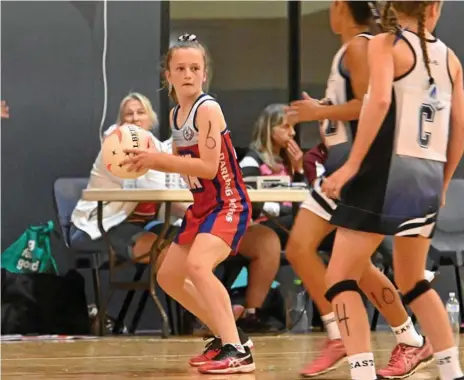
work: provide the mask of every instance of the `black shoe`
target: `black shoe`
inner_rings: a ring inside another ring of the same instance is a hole
[[[206,341],[204,353],[205,353],[211,350],[217,350],[221,349],[222,345],[222,340],[218,337],[210,335],[203,338],[204,341]],[[240,342],[244,347],[253,348],[253,343],[251,339],[243,332],[241,328],[237,328],[238,333],[240,341]]]
[[[257,313],[247,314],[246,316],[242,317],[237,320],[237,324],[244,332],[249,333],[266,333],[275,332],[272,328],[261,319]]]
[[[245,351],[244,353],[240,352],[232,344],[225,344],[214,358],[214,359],[206,363],[198,368],[198,372],[206,374],[224,374],[245,373],[249,373],[255,371],[255,364],[249,348],[244,346]]]

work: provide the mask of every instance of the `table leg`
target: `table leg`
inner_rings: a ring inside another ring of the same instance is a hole
[[[164,242],[170,224],[171,202],[165,202],[165,219],[162,230],[152,247],[151,252],[150,262],[151,266],[150,279],[150,294],[161,315],[163,323],[162,330],[162,338],[168,338],[170,334],[170,329],[168,316],[156,294],[156,262],[158,258],[158,255],[164,247],[164,244],[161,244],[162,240]]]

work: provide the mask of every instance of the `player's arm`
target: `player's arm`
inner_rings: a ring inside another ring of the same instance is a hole
[[[133,154],[133,157],[129,157],[120,163],[124,165],[130,164],[129,171],[138,171],[143,168],[151,169],[166,172],[172,172],[182,174],[188,176],[208,179],[212,179],[216,176],[219,164],[219,157],[221,146],[220,134],[225,125],[225,121],[221,110],[218,104],[214,102],[207,102],[198,107],[197,112],[197,126],[199,130],[199,144],[200,157],[196,158],[177,156],[166,153],[154,153],[136,149],[124,149],[125,153]]]
[[[178,151],[174,141],[172,138],[171,149],[172,154],[177,156],[178,155]],[[170,125],[173,125],[174,109],[175,108],[171,109],[169,119],[170,117]]]
[[[345,65],[350,75],[352,88],[353,88],[354,98],[344,104],[330,105],[320,105],[317,109],[316,115],[318,120],[322,120],[326,119],[330,120],[345,121],[358,120],[360,115],[364,96],[368,92],[369,80],[368,48],[370,40],[359,37],[353,39],[347,46],[345,57]]]
[[[369,44],[368,57],[370,72],[370,93],[366,103],[361,114],[358,126],[358,130],[347,164],[359,166],[365,157],[371,145],[378,133],[390,106],[391,102],[391,94],[394,75],[393,41],[395,37],[390,34],[383,33],[373,38]]]
[[[211,179],[215,177],[218,171],[221,147],[221,133],[225,128],[226,124],[220,105],[216,102],[210,102],[212,101],[201,104],[197,111],[197,127],[199,131],[199,135],[198,144],[202,171],[204,172],[204,176],[197,176]]]
[[[449,50],[449,65],[453,80],[453,87],[451,111],[451,125],[447,151],[447,161],[444,170],[444,181],[445,189],[447,188],[462,157],[464,152],[464,100],[463,77],[463,71],[462,66],[459,60],[456,56],[453,51]]]

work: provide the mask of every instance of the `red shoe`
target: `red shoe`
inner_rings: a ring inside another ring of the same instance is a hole
[[[330,340],[328,338],[324,347],[320,353],[312,362],[308,363],[300,373],[301,378],[308,378],[313,377],[324,374],[331,371],[335,369],[342,364],[347,355],[344,345],[341,339]]]
[[[377,375],[379,379],[403,379],[409,377],[419,370],[425,367],[433,361],[433,349],[428,340],[424,336],[424,343],[422,347],[411,346],[401,343],[396,346],[392,352],[389,362],[386,368],[377,371]]]
[[[199,367],[198,371],[203,374],[226,374],[249,373],[255,371],[255,364],[250,349],[245,346],[245,353],[240,352],[232,344],[225,344],[220,350],[216,356],[210,361]]]
[[[204,340],[209,340],[206,344],[203,353],[193,357],[189,361],[189,365],[193,367],[198,367],[212,360],[220,351],[222,346],[222,342],[220,338],[216,337],[205,337]],[[251,349],[253,348],[253,343],[249,337],[243,333],[243,332],[239,327],[238,329],[239,337],[242,345]]]

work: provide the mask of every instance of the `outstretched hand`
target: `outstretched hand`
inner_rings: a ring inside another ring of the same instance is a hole
[[[288,123],[293,125],[301,122],[317,120],[318,119],[317,112],[321,105],[318,100],[311,97],[304,91],[302,94],[302,99],[294,101],[287,107],[286,112],[286,118]]]
[[[128,157],[121,162],[121,165],[130,165],[127,169],[128,172],[137,171],[144,169],[156,169],[156,157],[158,153],[156,152],[137,149],[125,149],[123,153],[126,153]]]

